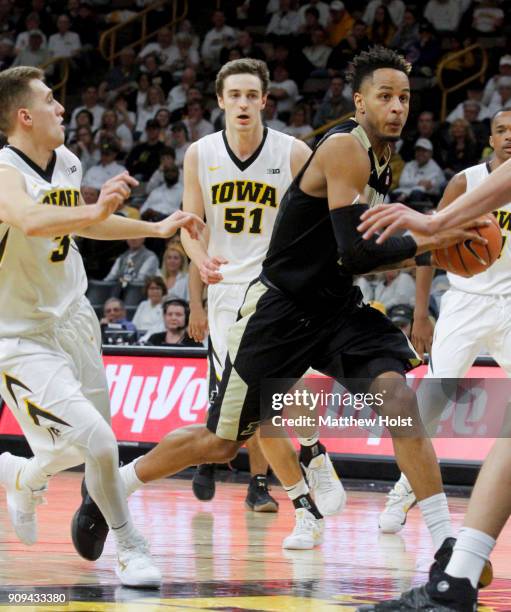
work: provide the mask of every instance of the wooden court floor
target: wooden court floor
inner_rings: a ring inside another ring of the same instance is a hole
[[[292,507],[278,487],[272,490],[281,505],[277,515],[261,515],[245,510],[243,502],[247,486],[239,484],[220,483],[213,503],[198,502],[193,496],[189,480],[171,479],[153,484],[131,496],[130,506],[136,525],[150,540],[153,554],[164,575],[164,585],[159,592],[127,589],[119,586],[114,572],[115,552],[112,540],[108,539],[103,556],[93,564],[76,556],[70,540],[70,520],[78,504],[81,473],[64,473],[51,481],[47,505],[38,507],[40,542],[29,548],[17,541],[8,521],[3,492],[0,499],[0,610],[100,611],[113,610],[121,612],[204,611],[208,610],[273,612],[286,611],[329,612],[335,610],[353,612],[359,604],[391,596],[425,580],[432,556],[431,540],[416,508],[411,511],[405,529],[398,536],[378,534],[377,517],[384,501],[384,494],[371,492],[350,492],[347,508],[341,516],[327,518],[325,543],[314,551],[282,551],[281,542],[293,527]],[[511,522],[507,527],[492,557],[496,578],[493,584],[480,595],[486,612],[511,610]],[[64,606],[11,606],[6,603],[9,591],[50,586],[67,589],[71,604]],[[461,523],[468,500],[450,497],[449,501],[455,527]]]

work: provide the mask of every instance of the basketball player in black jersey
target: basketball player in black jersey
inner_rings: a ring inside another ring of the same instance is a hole
[[[261,382],[270,378],[299,378],[311,367],[337,379],[361,379],[373,381],[366,391],[386,390],[386,400],[381,415],[413,417],[416,435],[394,437],[394,447],[399,466],[410,480],[437,548],[451,535],[449,515],[436,458],[430,440],[423,436],[414,393],[406,386],[404,373],[421,362],[404,335],[381,313],[363,304],[360,291],[353,284],[353,275],[389,267],[415,266],[426,251],[476,236],[466,230],[456,230],[426,238],[415,234],[390,240],[384,245],[362,240],[356,229],[361,213],[370,205],[381,202],[390,184],[389,143],[399,138],[408,114],[410,91],[408,76],[410,65],[393,51],[377,47],[356,57],[350,74],[356,108],[355,119],[327,133],[284,195],[261,277],[250,284],[238,320],[229,333],[229,353],[218,396],[210,409],[207,426],[197,425],[174,430],[151,451],[134,464],[129,485],[132,490],[141,484],[201,463],[224,462],[233,458],[244,441],[254,434],[262,420],[270,416],[271,407],[260,404]],[[321,541],[322,519],[303,480],[288,492],[298,512],[293,540],[314,545]],[[286,481],[289,472],[300,468],[292,447],[286,456],[266,456],[281,481]]]

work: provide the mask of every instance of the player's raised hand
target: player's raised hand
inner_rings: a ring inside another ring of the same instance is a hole
[[[188,333],[191,338],[197,342],[203,342],[208,332],[208,324],[207,313],[202,305],[190,305],[190,313],[188,329]]]
[[[424,352],[430,352],[432,343],[434,326],[431,320],[428,316],[424,316],[418,317],[414,316],[411,332],[411,340],[414,347],[421,359],[424,357]]]
[[[193,213],[185,212],[178,210],[170,215],[165,219],[157,223],[162,237],[166,238],[174,235],[179,228],[185,228],[190,235],[192,239],[199,239],[205,227],[205,222]]]
[[[96,206],[98,207],[100,219],[105,219],[115,212],[131,194],[131,188],[135,187],[139,184],[137,180],[132,177],[131,177],[127,171],[117,175],[106,181],[101,189]]]
[[[225,258],[218,256],[213,257],[209,257],[205,259],[198,268],[201,279],[205,284],[215,284],[223,280],[223,277],[219,270],[221,265],[229,263]]]

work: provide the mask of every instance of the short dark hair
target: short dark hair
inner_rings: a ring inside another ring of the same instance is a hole
[[[7,135],[14,128],[14,113],[20,108],[27,105],[31,94],[30,83],[33,80],[44,80],[44,72],[38,68],[26,66],[17,66],[19,67],[9,68],[0,73],[0,130]]]
[[[503,113],[510,112],[511,112],[511,108],[501,108],[495,112],[494,113],[491,117],[490,121],[490,125],[491,129],[493,129],[494,123],[498,116]]]
[[[144,294],[147,298],[149,286],[153,284],[157,285],[161,289],[163,297],[167,292],[167,287],[162,277],[158,275],[150,276],[146,278],[144,286]]]
[[[389,68],[400,71],[409,76],[411,69],[411,64],[401,55],[395,51],[378,45],[370,48],[368,51],[363,51],[353,59],[346,73],[346,80],[352,87],[354,93],[359,92],[361,85],[365,78],[370,77],[376,70],[384,68]]]
[[[239,74],[251,74],[258,77],[261,82],[261,86],[263,95],[267,93],[270,80],[268,68],[265,62],[261,60],[250,58],[241,58],[227,62],[222,66],[217,75],[215,85],[216,93],[219,97],[223,94],[223,90],[225,79],[229,76]]]

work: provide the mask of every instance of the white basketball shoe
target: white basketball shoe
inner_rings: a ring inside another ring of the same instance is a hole
[[[328,516],[340,513],[344,508],[347,496],[343,486],[337,474],[327,453],[321,453],[310,461],[308,466],[302,464],[307,480],[310,491],[318,509],[323,516]]]
[[[387,498],[386,506],[379,516],[379,529],[384,533],[398,533],[405,525],[408,511],[417,503],[416,498],[406,477],[402,474],[399,480],[389,492]]]
[[[324,519],[317,519],[310,511],[305,508],[295,509],[295,517],[296,521],[294,529],[292,533],[284,539],[282,547],[286,549],[293,549],[306,550],[311,549],[322,543],[323,539],[324,523]]]
[[[143,588],[157,588],[161,587],[162,577],[160,570],[155,566],[150,553],[148,543],[142,535],[137,533],[135,537],[130,541],[129,545],[119,543],[117,549],[118,558],[117,561],[116,573],[119,579],[124,586]]]
[[[45,502],[43,496],[47,489],[47,485],[40,490],[34,491],[27,487],[22,487],[19,482],[20,474],[28,459],[15,456],[8,452],[0,454],[0,483],[5,487],[8,513],[17,536],[25,545],[33,545],[37,540],[37,523],[36,506]]]

